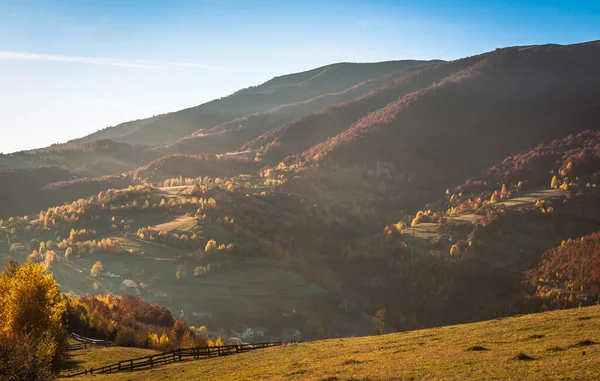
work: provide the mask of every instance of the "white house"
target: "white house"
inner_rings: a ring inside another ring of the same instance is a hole
[[[243,339],[245,339],[249,338],[254,337],[254,331],[251,327],[247,327],[242,333],[241,335]]]
[[[260,336],[264,336],[266,331],[265,328],[261,327],[252,327],[252,328],[254,332],[254,337]]]
[[[242,332],[241,337],[244,339],[256,337],[260,337],[264,336],[265,332],[265,329],[261,327],[248,327]]]

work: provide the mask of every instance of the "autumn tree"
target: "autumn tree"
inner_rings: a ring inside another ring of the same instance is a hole
[[[97,261],[92,267],[90,273],[91,271],[91,275],[95,277],[99,277],[103,271],[103,266],[101,262],[99,261]]]
[[[67,349],[67,335],[62,323],[62,319],[66,309],[65,303],[61,298],[57,283],[50,274],[46,274],[44,269],[41,265],[28,261],[25,265],[19,266],[13,264],[0,275],[0,319],[3,323],[0,327],[0,379],[29,380],[44,380],[51,379],[59,371]]]
[[[204,251],[207,253],[211,253],[217,250],[217,244],[215,240],[212,239],[207,242],[207,243]]]

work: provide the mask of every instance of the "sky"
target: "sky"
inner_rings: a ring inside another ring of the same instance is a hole
[[[8,153],[67,141],[119,123],[194,106],[268,80],[275,76],[306,70],[336,62],[370,62],[407,59],[455,59],[507,46],[552,43],[567,44],[600,39],[600,1],[554,0],[441,0],[300,1],[276,0],[160,0],[0,0],[0,152]]]

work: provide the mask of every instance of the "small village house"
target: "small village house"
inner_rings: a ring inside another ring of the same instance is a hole
[[[141,293],[138,288],[138,286],[134,281],[129,279],[125,279],[121,284],[120,286],[120,290],[125,294],[130,295],[140,295]]]

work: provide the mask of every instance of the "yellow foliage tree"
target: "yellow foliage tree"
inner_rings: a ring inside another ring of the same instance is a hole
[[[217,249],[217,244],[215,240],[212,239],[208,241],[205,247],[205,252],[211,252]]]
[[[160,335],[159,344],[164,345],[168,344],[169,342],[169,338],[167,334],[163,330],[161,337]]]
[[[59,371],[67,349],[67,336],[62,324],[62,318],[67,309],[65,303],[61,298],[58,286],[51,274],[46,274],[42,265],[30,261],[21,266],[14,264],[0,275],[0,320],[2,324],[0,328],[0,355],[3,359],[3,363],[0,367],[0,379],[27,379],[36,380],[49,378],[54,373]],[[19,378],[11,378],[17,374]]]
[[[103,266],[101,262],[99,261],[97,261],[93,266],[90,271],[92,276],[97,277],[99,277],[101,274],[103,270]]]

